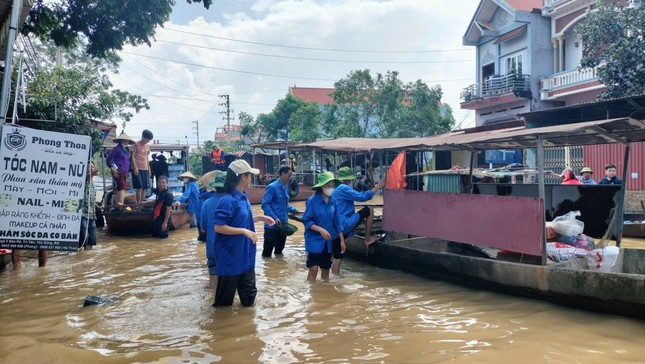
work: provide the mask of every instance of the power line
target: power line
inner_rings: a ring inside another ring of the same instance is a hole
[[[247,74],[281,78],[299,79],[303,80],[324,81],[336,82],[338,80],[331,79],[327,79],[295,76],[281,75],[263,73],[246,71],[223,68],[203,65],[199,64],[168,59],[160,57],[157,57],[122,51],[124,53],[136,56],[177,63],[192,66],[205,68],[231,72]]]
[[[251,55],[267,57],[314,61],[344,63],[363,63],[386,64],[423,64],[446,63],[452,63],[475,62],[471,59],[469,60],[427,61],[389,61],[367,60],[351,60],[329,59],[301,57],[279,55],[260,53],[231,50],[206,46],[190,44],[183,42],[178,42],[162,40],[155,40],[158,42],[174,44],[191,47],[239,54]]]
[[[321,48],[285,45],[248,41],[211,35],[200,33],[186,31],[175,29],[171,27],[165,27],[166,30],[211,38],[235,42],[259,45],[266,46],[296,49],[339,52],[360,53],[392,54],[406,54],[429,53],[455,52],[462,51],[473,51],[470,49],[458,49],[436,50],[408,51],[394,51],[372,50],[359,50],[341,49]]]

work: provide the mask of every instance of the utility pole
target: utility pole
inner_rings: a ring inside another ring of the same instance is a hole
[[[230,133],[229,135],[230,130],[231,114],[235,111],[231,109],[230,108],[230,98],[228,94],[223,94],[225,95],[219,95],[219,97],[224,99],[225,101],[219,104],[221,106],[225,106],[226,110],[225,111],[221,111],[220,113],[225,115],[223,119],[227,122],[227,125],[225,131],[227,135],[227,139],[230,145]]]
[[[201,147],[199,137],[199,121],[195,120],[196,121],[191,122],[196,125],[192,128],[197,130],[193,133],[196,134],[197,138],[197,148],[200,149]]]

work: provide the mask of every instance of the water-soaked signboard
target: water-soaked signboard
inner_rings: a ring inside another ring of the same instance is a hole
[[[15,249],[74,250],[78,247],[82,204],[84,198],[85,178],[91,142],[91,137],[45,131],[6,125],[2,128],[0,155],[0,248]]]

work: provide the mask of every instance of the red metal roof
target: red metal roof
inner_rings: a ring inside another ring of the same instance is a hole
[[[333,104],[333,97],[330,95],[336,90],[333,88],[306,88],[293,86],[289,88],[289,93],[307,102],[314,102],[321,105]]]

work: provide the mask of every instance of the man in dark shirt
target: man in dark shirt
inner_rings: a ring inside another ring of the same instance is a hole
[[[612,163],[610,163],[605,166],[605,172],[606,176],[601,179],[598,183],[600,185],[620,185],[623,183],[621,179],[616,176],[616,166]]]
[[[162,239],[167,238],[169,234],[169,229],[171,222],[171,215],[173,200],[173,195],[168,190],[168,178],[165,176],[160,176],[157,181],[156,199],[153,211],[154,225],[152,235],[154,237],[158,237]]]

